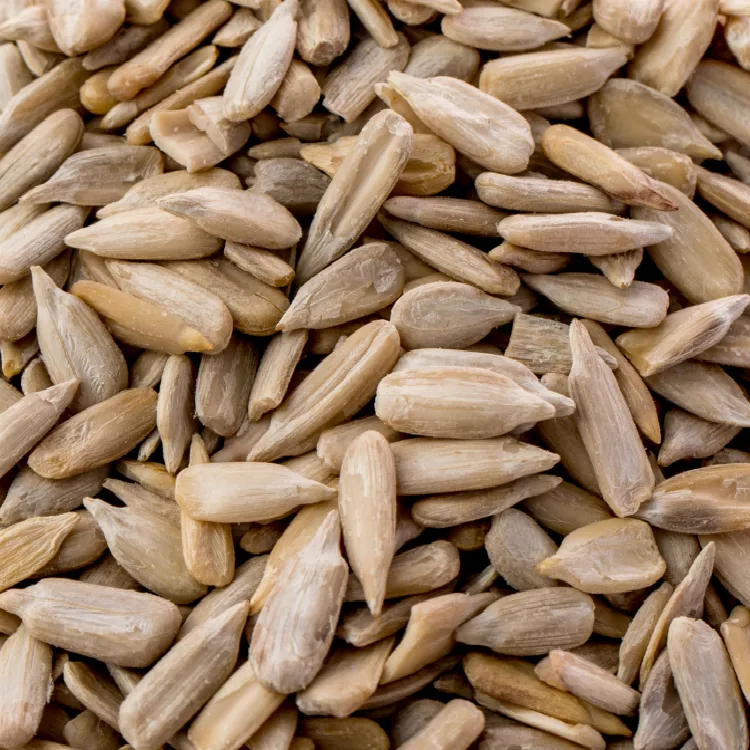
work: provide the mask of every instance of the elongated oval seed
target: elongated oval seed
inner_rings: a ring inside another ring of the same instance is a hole
[[[127,387],[127,366],[123,356],[99,317],[83,302],[73,295],[62,291],[42,269],[35,266],[32,270],[32,278],[37,307],[37,324],[36,329],[41,353],[50,376],[54,383],[60,384],[74,378],[79,380],[78,392],[71,403],[73,411],[80,411],[109,398]]]
[[[459,151],[489,170],[512,174],[525,170],[534,147],[530,129],[525,119],[509,106],[469,84],[454,78],[442,77],[422,79],[392,70],[387,80],[407,101],[419,118],[433,132],[452,145]]]
[[[412,128],[403,118],[389,109],[374,116],[360,132],[356,145],[344,160],[320,201],[297,265],[296,276],[299,283],[303,283],[345,253],[375,215],[402,174],[411,153],[413,137]],[[366,181],[361,175],[368,176]]]
[[[748,727],[740,690],[728,656],[720,637],[707,623],[686,617],[678,617],[670,625],[668,643],[669,658],[675,682],[691,732],[699,745],[743,749],[748,743]]]
[[[377,416],[397,431],[440,438],[483,438],[494,437],[509,432],[519,425],[532,423],[553,417],[556,411],[548,402],[516,385],[511,379],[497,373],[476,368],[450,367],[426,367],[418,370],[408,370],[386,376],[378,386],[375,407]]]
[[[545,575],[562,580],[588,593],[620,593],[645,588],[659,579],[666,569],[666,565],[658,550],[650,526],[638,520],[621,518],[601,521],[582,527],[566,536],[556,554],[539,563],[537,570]]]
[[[455,638],[462,643],[486,646],[496,652],[513,655],[544,655],[556,648],[571,648],[585,643],[593,632],[594,618],[594,608],[592,599],[585,594],[570,588],[557,587],[531,590],[504,597],[488,607],[479,615],[458,628]]]
[[[285,693],[296,692],[307,687],[319,671],[332,641],[346,586],[348,568],[339,551],[340,528],[338,513],[329,513],[310,542],[285,567],[282,576],[275,584],[254,628],[250,649],[250,662],[263,686]]]
[[[614,325],[631,325],[637,328],[648,328],[659,325],[665,318],[669,301],[667,293],[656,285],[635,281],[627,289],[619,289],[597,274],[565,273],[552,276],[533,274],[522,276],[524,282],[533,289],[552,300],[557,307],[571,314]]]
[[[238,656],[240,640],[247,617],[248,602],[241,602],[210,619],[176,644],[144,677],[122,703],[119,716],[120,728],[126,739],[134,745],[155,750],[168,740],[195,715],[202,705],[217,691],[234,667]]]
[[[396,254],[384,243],[369,243],[346,254],[300,287],[291,305],[277,325],[278,330],[288,331],[304,328],[325,328],[359,318],[382,309],[396,300],[401,294],[405,280],[404,270]]]
[[[380,615],[386,591],[388,574],[396,547],[396,477],[395,462],[387,439],[378,432],[368,431],[357,437],[346,451],[342,462],[339,490],[339,505],[344,543],[352,570],[362,585],[365,599],[374,618]]]
[[[248,463],[235,463],[205,464],[189,467],[178,474],[175,492],[178,503],[192,517],[202,521],[228,522],[266,521],[282,517],[301,505],[315,503],[336,497],[335,490],[300,475],[281,465],[268,463],[252,462]]]
[[[518,291],[519,281],[514,271],[488,258],[486,254],[470,245],[445,234],[413,224],[380,216],[380,222],[388,232],[424,262],[459,281],[475,285],[489,294],[512,295]]]
[[[640,221],[623,218],[600,212],[581,212],[564,214],[515,215],[503,219],[498,225],[498,230],[503,239],[523,247],[546,252],[571,252],[589,255],[607,255],[667,241],[674,235],[669,226],[658,226],[656,221]]]
[[[28,456],[28,465],[43,477],[50,479],[62,479],[74,476],[104,465],[125,455],[154,429],[156,422],[156,394],[152,389],[140,388],[123,391],[100,403],[95,404],[58,425]]]
[[[674,187],[661,183],[661,189],[680,210],[673,212],[664,212],[641,206],[633,207],[632,214],[636,220],[659,221],[672,229],[672,234],[650,245],[648,252],[665,277],[675,285],[679,291],[693,303],[701,303],[742,292],[742,267],[735,253],[713,224],[697,205]]]
[[[158,659],[169,647],[180,625],[179,611],[173,603],[154,595],[62,578],[48,578],[30,587],[10,590],[0,594],[3,610],[16,614],[22,618],[29,633],[40,640],[66,650],[121,666],[140,667],[148,666]]]
[[[178,470],[195,426],[195,376],[192,362],[184,355],[172,355],[168,360],[163,371],[157,403],[157,428],[161,439],[165,466],[168,472],[175,474]]]

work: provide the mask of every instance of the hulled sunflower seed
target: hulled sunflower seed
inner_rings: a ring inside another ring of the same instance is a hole
[[[466,750],[481,734],[485,725],[485,717],[477,706],[465,700],[456,699],[446,704],[444,708],[419,731],[401,746],[402,750],[426,750],[431,747],[437,750]]]
[[[165,466],[170,473],[174,474],[178,471],[195,426],[195,375],[192,363],[185,355],[171,355],[163,370],[157,404],[157,413],[156,424],[162,442]]]
[[[348,5],[344,0],[324,0],[320,3],[313,0],[301,0],[299,7],[297,37],[297,46],[300,56],[310,64],[318,66],[328,65],[345,51],[349,44],[350,35]]]

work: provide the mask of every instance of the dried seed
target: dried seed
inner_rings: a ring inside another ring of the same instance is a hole
[[[724,534],[704,535],[699,536],[700,543],[704,548],[713,543],[715,547],[715,559],[714,572],[717,578],[730,593],[744,603],[749,601],[747,585],[742,573],[748,552],[747,540],[748,534],[745,529]]]
[[[170,473],[174,474],[179,470],[182,459],[195,427],[195,376],[192,363],[185,355],[173,355],[168,359],[163,371],[157,403],[157,411],[156,424],[162,441],[165,466]]]
[[[332,715],[338,718],[345,718],[355,711],[376,691],[383,667],[393,647],[395,638],[388,638],[364,648],[344,648],[334,651],[308,688],[298,694],[296,700],[298,706],[302,712],[308,715]]]
[[[28,465],[43,477],[50,479],[65,479],[104,465],[123,456],[151,432],[156,422],[156,394],[152,389],[141,388],[122,391],[109,399],[93,405],[58,425],[41,441],[28,457]]]
[[[660,226],[654,221],[637,221],[599,212],[582,212],[580,213],[558,214],[513,215],[504,219],[498,224],[498,231],[504,239],[520,246],[546,252],[572,252],[590,255],[607,255],[667,241],[673,236],[668,227]]]
[[[342,118],[348,123],[353,122],[363,114],[376,97],[375,84],[387,82],[390,71],[403,71],[409,57],[410,46],[404,34],[396,33],[395,44],[387,48],[380,46],[376,40],[370,37],[365,37],[354,46],[347,57],[328,74],[322,85],[323,105],[328,111]],[[373,0],[354,0],[358,2],[368,2],[374,6]]]
[[[34,637],[61,648],[114,664],[137,667],[150,665],[169,647],[180,624],[179,613],[175,605],[157,596],[60,578],[50,578],[24,589],[13,589],[2,594],[2,608],[22,617],[26,629]]]
[[[345,0],[301,0],[299,6],[297,36],[297,46],[300,56],[310,64],[318,66],[328,65],[345,51],[349,44],[350,31],[348,7]]]
[[[32,267],[32,277],[35,297],[37,302],[37,333],[40,349],[53,382],[60,385],[73,379],[79,380],[79,387],[70,407],[75,411],[82,411],[115,395],[127,386],[127,367],[123,356],[98,316],[78,298],[59,289],[51,278],[40,267]]]
[[[396,475],[394,459],[387,439],[375,431],[368,431],[357,437],[346,451],[342,462],[339,492],[339,509],[345,546],[352,570],[362,585],[366,601],[371,612],[376,618],[380,613],[386,591],[388,575],[395,550],[396,522]]]
[[[658,413],[653,398],[648,389],[634,368],[600,325],[593,321],[583,319],[582,324],[586,329],[593,343],[615,358],[618,366],[614,372],[615,378],[636,425],[647,438],[658,445],[661,441],[661,432]]]
[[[634,747],[640,750],[650,749],[659,750],[668,750],[677,746],[687,738],[690,732],[674,682],[667,653],[665,651],[657,660],[642,689],[638,728],[633,740]]]
[[[413,548],[395,557],[388,571],[384,595],[386,599],[412,595],[440,588],[456,577],[459,570],[459,559],[457,549],[447,541],[441,540],[430,544]],[[345,601],[365,601],[366,599],[361,583],[351,575],[346,590]]]
[[[10,379],[21,373],[28,363],[30,361],[39,354],[39,348],[36,336],[34,331],[23,338],[15,342],[0,342],[0,360],[2,360],[2,373],[5,378]]]
[[[506,214],[496,211],[480,202],[442,196],[432,197],[421,197],[401,196],[389,198],[382,207],[391,215],[403,220],[413,222],[428,229],[484,236],[497,236],[496,225]]]
[[[179,217],[155,207],[131,210],[113,215],[77,231],[67,234],[65,241],[68,246],[90,251],[102,257],[130,260],[175,260],[187,258],[203,258],[216,252],[221,246],[220,240],[204,231],[186,218]]]
[[[89,210],[74,206],[61,205],[52,208],[34,217],[31,221],[8,237],[0,242],[0,278],[3,284],[19,280],[27,276],[32,266],[43,266],[53,260],[64,251],[66,234],[81,228]]]
[[[690,198],[694,196],[697,180],[698,169],[691,159],[684,154],[658,147],[639,147],[631,148],[617,149],[617,153],[629,162],[639,168],[649,176],[658,181],[671,185]]]
[[[488,254],[490,259],[533,273],[553,273],[564,269],[571,262],[571,256],[566,253],[542,253],[515,245],[504,240],[501,245],[491,250]],[[605,258],[610,256],[599,256]]]
[[[674,97],[688,80],[710,44],[717,21],[717,2],[713,0],[701,0],[697,2],[679,0],[673,3],[666,3],[655,32],[638,51],[629,69],[629,75],[640,82],[650,86],[668,97]]]
[[[266,686],[275,686],[285,693],[301,690],[308,686],[320,669],[332,640],[346,585],[347,566],[339,552],[339,521],[336,512],[327,516],[310,542],[284,567],[283,576],[274,584],[254,629],[250,650],[250,661],[260,681]]]
[[[465,700],[456,699],[450,702],[431,720],[424,727],[401,746],[402,750],[427,750],[432,747],[438,750],[466,750],[481,734],[485,724],[485,717],[476,705]]]
[[[591,460],[603,497],[618,515],[630,515],[636,511],[642,502],[650,497],[654,486],[654,479],[632,417],[613,374],[600,360],[588,333],[577,320],[571,325],[570,338],[573,361],[569,382],[571,394],[577,405],[576,422]],[[605,454],[602,447],[614,445],[606,433],[612,424],[617,424],[619,433],[616,450]]]
[[[479,80],[480,89],[518,110],[534,109],[566,103],[580,99],[599,90],[609,77],[626,63],[627,54],[619,48],[590,49],[574,47],[499,58],[484,65]],[[528,86],[529,79],[534,81],[534,86]]]
[[[670,625],[668,643],[669,659],[678,693],[689,725],[697,744],[708,747],[712,744],[729,748],[742,748],[748,744],[748,728],[740,690],[730,661],[719,635],[705,623],[685,617],[678,617]]]
[[[666,467],[680,459],[705,458],[713,455],[738,435],[742,428],[731,425],[709,422],[679,409],[672,409],[665,415],[664,426],[664,442],[659,453],[659,464]]]
[[[178,473],[175,493],[179,504],[193,519],[223,523],[272,520],[284,516],[301,505],[320,502],[335,497],[335,491],[319,483],[301,476],[281,465],[268,463],[253,462],[249,463],[215,463],[192,466]]]
[[[241,269],[249,273],[264,283],[277,288],[289,285],[294,277],[294,269],[274,252],[229,241],[225,245],[224,253],[226,258],[230,260]]]
[[[682,617],[702,617],[706,590],[711,578],[714,561],[714,545],[709,544],[695,559],[683,581],[678,585],[661,613],[651,636],[641,664],[640,677],[641,687],[645,684],[654,666],[657,657],[667,644],[668,629],[675,618]]]
[[[239,642],[247,616],[248,606],[246,601],[233,606],[225,612],[210,619],[176,644],[146,675],[126,698],[120,709],[120,727],[126,739],[139,748],[155,750],[196,714],[201,707],[220,687],[235,666],[239,649]]]
[[[612,517],[610,509],[600,498],[566,482],[562,482],[557,487],[542,494],[524,501],[523,508],[543,526],[556,533],[564,536],[583,526]]]
[[[222,150],[201,130],[192,123],[188,109],[155,111],[150,118],[149,125],[150,136],[158,147],[168,156],[187,168],[188,172],[194,172],[210,168],[222,161],[224,157]]]
[[[125,19],[125,4],[120,0],[108,0],[104,3],[90,1],[77,3],[72,6],[64,0],[49,0],[45,5],[50,29],[59,48],[67,55],[71,57],[98,47],[110,40],[120,27]]]
[[[190,326],[181,318],[174,315],[165,307],[143,300],[114,288],[92,281],[79,281],[70,289],[74,294],[85,302],[104,318],[110,331],[119,339],[136,345],[147,345],[149,349],[167,354],[181,354],[186,351],[207,351],[213,348],[211,342],[198,330]],[[150,383],[134,383],[133,387],[145,386],[149,388]]]
[[[79,145],[83,132],[83,124],[79,115],[71,109],[63,109],[49,115],[37,125],[0,159],[0,175],[3,181],[3,188],[0,192],[0,209],[5,210],[31,189],[48,179]]]
[[[246,744],[250,750],[290,750],[294,741],[293,736],[296,730],[298,715],[296,708],[288,702],[282,704],[262,726],[258,731],[253,734]]]
[[[710,216],[711,220],[733,249],[738,253],[742,254],[750,252],[750,231],[741,224],[718,214]]]
[[[698,129],[689,117],[687,112],[669,97],[637,81],[624,78],[610,80],[589,99],[588,110],[592,130],[598,140],[611,148],[620,149],[635,147],[660,147],[684,153],[697,159],[718,158],[719,151]],[[600,11],[606,12],[606,4],[598,0]]]
[[[594,17],[597,23],[615,37],[633,45],[638,45],[647,41],[654,33],[658,25],[664,6],[663,0],[639,0],[635,3],[618,1],[611,3],[596,0],[593,7]]]
[[[743,606],[736,606],[732,611],[730,617],[721,626],[721,632],[724,642],[741,689],[744,695],[748,692],[747,652],[748,646],[748,626],[750,622],[748,610]]]
[[[462,643],[485,646],[498,653],[517,655],[534,655],[545,654],[556,648],[569,648],[581,645],[587,641],[593,631],[594,619],[593,601],[585,594],[570,588],[552,588],[534,589],[504,597],[488,607],[480,614],[456,630],[456,639]],[[472,679],[469,669],[465,667],[468,678]]]
[[[272,197],[293,213],[300,215],[313,215],[331,181],[328,177],[313,166],[296,158],[265,158],[255,164],[253,191],[265,193]],[[339,145],[348,138],[343,137],[336,143]],[[309,144],[305,148],[317,148],[316,144]],[[298,153],[303,150],[298,148]]]
[[[0,27],[0,36],[5,40],[22,40],[44,50],[57,53],[61,51],[51,33],[46,8],[32,6],[25,8],[21,11],[4,22]]]
[[[76,698],[99,718],[115,729],[118,729],[118,715],[123,696],[118,687],[107,677],[96,671],[83,662],[69,662],[64,665],[63,672],[65,684]]]
[[[0,108],[4,109],[16,93],[33,81],[33,76],[26,66],[16,45],[10,44],[3,44],[0,48],[0,71],[2,71],[2,81],[0,85]]]
[[[136,23],[149,24],[143,25],[123,26],[108,42],[88,52],[83,59],[83,67],[90,71],[98,70],[106,66],[120,65],[140,51],[152,41],[163,34],[168,28],[167,20],[161,19],[161,12],[154,16],[136,15],[137,10],[136,5],[152,4],[150,0],[128,0],[126,9]],[[164,5],[164,0],[158,0],[159,4]]]
[[[212,40],[212,44],[222,47],[240,47],[261,27],[262,23],[252,12],[250,9],[240,8],[234,12],[232,17],[217,31]]]
[[[231,17],[231,6],[223,0],[211,0],[200,6],[191,14],[118,68],[109,79],[108,86],[112,94],[119,100],[128,100],[134,98],[138,92],[155,82],[177,60],[196,47],[204,39]]]
[[[35,574],[40,577],[65,573],[83,568],[95,562],[107,549],[106,541],[95,520],[87,511],[80,510],[75,513],[78,518],[78,522],[66,538],[55,556],[43,567]]]

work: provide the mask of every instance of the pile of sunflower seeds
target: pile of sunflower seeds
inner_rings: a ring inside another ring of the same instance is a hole
[[[750,683],[750,482],[749,401],[750,365],[750,166],[750,0],[0,0],[0,749],[117,750],[747,750]]]

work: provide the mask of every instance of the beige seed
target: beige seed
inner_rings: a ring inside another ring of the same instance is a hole
[[[661,147],[684,153],[697,159],[718,157],[718,150],[698,129],[690,119],[686,111],[669,97],[639,81],[623,78],[610,79],[589,101],[588,110],[592,130],[598,140],[611,148],[620,149],[635,147]],[[606,12],[606,3],[598,2],[599,9]]]
[[[83,124],[79,115],[71,109],[63,109],[49,115],[35,127],[0,159],[0,175],[3,181],[3,187],[0,191],[0,208],[5,210],[29,190],[48,179],[79,145],[83,132]]]
[[[699,538],[701,546],[706,547],[712,543],[715,548],[715,560],[714,573],[723,586],[743,603],[749,602],[746,579],[742,576],[748,553],[748,534],[746,530],[741,530],[724,534],[702,535]]]
[[[281,705],[252,737],[245,743],[250,750],[277,750],[285,748],[289,749],[293,746],[298,716],[296,708],[290,702],[286,702]]]
[[[250,461],[273,460],[296,451],[294,447],[318,435],[323,428],[342,421],[357,412],[374,394],[379,380],[392,369],[398,356],[399,338],[395,327],[386,321],[373,321],[352,335],[331,355],[322,362],[309,377],[294,390],[279,409],[274,412],[268,432],[257,443],[248,456]]]
[[[369,243],[348,253],[301,286],[291,305],[277,325],[278,330],[288,331],[304,328],[325,328],[347,322],[377,311],[392,303],[401,295],[405,279],[404,271],[396,254],[385,243]]]
[[[373,117],[361,131],[356,144],[337,171],[318,207],[297,265],[297,281],[302,284],[346,252],[377,212],[403,171],[411,152],[412,138],[411,127],[399,116],[388,110]],[[366,182],[360,175],[364,173],[370,174]]]
[[[620,518],[600,521],[575,530],[566,536],[556,554],[539,563],[536,569],[544,575],[562,580],[588,593],[619,593],[645,588],[661,578],[667,566],[659,553],[650,527],[641,521]]]
[[[45,8],[32,6],[25,8],[21,4],[21,11],[4,22],[0,27],[0,35],[5,41],[12,40],[22,40],[46,51],[57,53],[61,51],[52,35],[49,24],[48,15]]]
[[[150,117],[148,126],[150,137],[165,154],[187,168],[188,172],[195,172],[214,166],[224,159],[223,151],[213,142],[209,136],[192,123],[188,109],[177,109],[173,110],[154,111]]]
[[[559,456],[508,437],[478,441],[438,440],[423,438],[400,441],[391,445],[396,461],[398,488],[399,495],[423,495],[432,493],[487,489],[547,470],[556,464]]]
[[[663,0],[637,0],[633,3],[626,0],[619,0],[609,3],[598,0],[594,3],[593,11],[596,22],[614,36],[630,44],[636,45],[644,43],[652,36],[656,29],[664,7]]]
[[[504,239],[520,246],[546,252],[572,252],[590,255],[606,255],[666,241],[673,236],[668,227],[658,226],[656,221],[637,221],[599,212],[581,212],[565,214],[554,214],[516,215],[505,218],[498,224],[498,231]]]
[[[99,317],[80,299],[59,289],[53,280],[41,268],[34,266],[31,271],[38,313],[36,330],[41,353],[53,382],[60,385],[72,379],[79,380],[78,392],[70,403],[73,411],[80,411],[108,399],[127,387],[127,366],[123,356]]]
[[[349,55],[330,72],[322,83],[323,105],[328,111],[342,118],[348,123],[352,123],[363,114],[376,97],[375,85],[387,82],[390,72],[403,70],[409,57],[409,43],[403,34],[397,33],[395,38],[396,44],[387,48],[380,46],[375,39],[367,36],[351,48]],[[373,0],[363,0],[369,3],[374,6]]]
[[[508,296],[517,293],[519,286],[519,279],[514,271],[487,258],[486,254],[470,245],[443,233],[414,224],[380,216],[380,222],[384,228],[409,250],[430,266],[442,271],[455,280],[475,285],[489,294]]]
[[[296,215],[313,215],[330,182],[328,177],[313,166],[296,158],[285,157],[283,158],[265,158],[255,164],[255,181],[252,187],[252,191],[266,193]],[[311,149],[320,148],[319,144],[308,144],[302,148]],[[349,141],[348,137],[342,137],[335,145],[341,145],[342,141]],[[300,155],[303,149],[298,147]]]
[[[15,342],[0,342],[0,359],[2,362],[2,373],[5,378],[10,379],[21,373],[28,363],[39,354],[39,345],[34,331],[23,338]]]
[[[675,2],[666,3],[655,32],[638,51],[629,69],[629,75],[640,82],[650,86],[668,97],[674,97],[688,80],[709,46],[717,20],[717,2],[713,0],[701,0],[697,2],[679,0]]]
[[[176,521],[179,516],[179,511],[172,499],[160,495],[134,482],[127,482],[109,478],[104,481],[103,486],[113,494],[129,508],[156,514],[170,521]]]
[[[567,273],[553,276],[539,275],[523,275],[524,282],[534,290],[549,298],[559,308],[573,315],[589,318],[613,325],[630,325],[641,328],[647,328],[659,325],[665,319],[669,298],[665,291],[655,285],[637,281],[626,289],[618,289],[597,274]]]
[[[394,305],[391,317],[392,322],[397,328],[404,346],[410,349],[433,347],[462,348],[477,342],[486,336],[494,327],[502,325],[513,319],[519,308],[505,301],[490,296],[470,285],[451,281],[430,283],[407,292]]]
[[[589,49],[573,47],[498,58],[487,63],[482,69],[479,81],[479,88],[519,111],[562,104],[580,99],[599,90],[608,78],[627,61],[627,54],[620,48]],[[534,79],[534,86],[527,85],[530,79]]]
[[[42,74],[34,81],[17,92],[3,109],[0,119],[0,152],[6,153],[25,136],[50,115],[60,109],[77,107],[80,101],[79,96],[80,87],[89,75],[82,67],[80,58],[73,58],[61,62]],[[59,62],[60,58],[55,56],[55,61]],[[23,43],[18,46],[23,50]]]
[[[196,47],[205,38],[227,20],[231,14],[231,6],[222,0],[212,0],[203,4],[187,17],[118,68],[109,79],[108,86],[113,95],[120,100],[133,99],[138,92],[155,82],[177,60]]]
[[[554,125],[547,129],[542,136],[542,146],[545,154],[559,167],[599,187],[613,197],[632,205],[645,205],[661,211],[676,210],[676,205],[655,182],[639,169],[617,155],[614,151],[590,137],[566,125]]]
[[[83,662],[69,662],[64,665],[63,672],[65,684],[74,696],[103,721],[114,728],[118,728],[118,715],[123,696],[116,684],[107,677],[96,671]]]
[[[297,45],[300,56],[310,64],[318,66],[328,65],[348,48],[350,35],[348,7],[345,0],[324,0],[320,2],[313,0],[301,0],[299,7],[297,37]]]
[[[626,685],[617,678],[586,659],[566,651],[554,650],[549,655],[551,667],[567,690],[582,699],[588,701],[594,705],[617,714],[631,715],[636,712],[640,701],[640,693]]]
[[[12,207],[0,212],[0,241],[6,240],[33,220],[47,210],[48,206],[35,206],[18,203]]]
[[[464,700],[457,699],[450,702],[424,727],[401,746],[402,750],[427,750],[432,747],[438,750],[466,750],[481,734],[485,724],[485,718],[482,712],[474,704]]]
[[[146,675],[126,698],[120,709],[120,726],[125,738],[135,746],[155,750],[174,735],[220,687],[231,672],[237,660],[240,639],[247,616],[248,606],[245,601],[210,619],[176,644]]]
[[[284,516],[301,505],[320,502],[335,497],[335,491],[319,483],[301,476],[286,467],[276,464],[253,462],[249,463],[231,463],[203,464],[189,467],[178,474],[175,493],[179,504],[192,517],[198,520],[218,522],[222,523],[272,520]]]
[[[674,682],[666,650],[657,660],[643,688],[639,714],[638,728],[633,740],[634,747],[641,750],[652,747],[656,750],[665,749],[680,743],[688,737],[690,732]]]
[[[215,146],[226,156],[233,154],[244,146],[251,134],[251,125],[246,122],[236,123],[232,122],[225,117],[223,111],[223,98],[219,96],[197,99],[187,110],[188,117],[194,126],[207,134]]]
[[[60,578],[49,578],[33,586],[23,589],[14,589],[2,594],[2,608],[23,618],[25,627],[32,636],[52,645],[111,663],[126,666],[149,666],[169,647],[181,622],[176,606],[157,596]]]
[[[740,690],[727,653],[718,634],[705,623],[686,617],[679,617],[674,620],[669,629],[668,648],[670,663],[679,695],[684,708],[687,720],[697,744],[708,747],[712,744],[728,748],[742,748],[748,745],[748,728]]]
[[[141,388],[123,391],[100,403],[95,404],[60,424],[41,441],[28,457],[29,466],[44,477],[51,479],[62,479],[77,475],[106,464],[123,456],[151,432],[156,422],[156,393],[150,389]]]
[[[253,423],[280,404],[285,395],[295,368],[300,358],[308,336],[307,331],[303,330],[280,333],[270,340],[261,359],[250,394],[248,406],[249,418]]]
[[[709,544],[695,559],[683,581],[678,585],[661,613],[654,628],[641,664],[640,675],[640,685],[645,685],[654,667],[657,657],[667,644],[668,631],[671,624],[677,617],[697,617],[702,616],[706,590],[712,575],[715,545]]]
[[[352,571],[362,585],[366,601],[371,612],[376,617],[380,614],[385,596],[389,571],[395,550],[396,524],[396,475],[394,459],[387,439],[373,430],[362,434],[353,441],[343,457],[339,491],[339,507],[344,541]]]
[[[31,221],[8,237],[0,242],[0,279],[4,284],[18,280],[28,275],[32,266],[44,266],[63,252],[65,246],[64,239],[67,234],[80,228],[85,220],[88,210],[75,206],[59,205],[34,217]]]
[[[141,50],[157,37],[162,35],[168,27],[166,20],[161,18],[161,11],[151,16],[141,12],[136,6],[141,5],[154,5],[153,0],[128,0],[126,11],[133,16],[133,22],[149,25],[123,26],[109,41],[86,54],[83,59],[83,67],[87,70],[98,70],[106,66],[119,65]],[[163,6],[165,0],[155,0]]]
[[[721,626],[721,633],[733,667],[743,694],[747,694],[750,686],[748,682],[747,660],[748,640],[748,627],[750,620],[747,608],[743,606],[738,606],[733,609],[729,618]]]
[[[346,585],[347,567],[338,549],[340,533],[338,513],[329,513],[307,546],[285,566],[282,577],[275,583],[256,623],[250,647],[250,661],[259,679],[266,687],[275,686],[285,693],[301,690],[308,686],[320,669],[332,640]]]
[[[355,711],[376,691],[383,667],[393,647],[395,639],[389,638],[363,648],[344,648],[333,652],[311,684],[296,696],[297,707],[307,715],[332,715],[338,718],[345,718]]]
[[[0,70],[2,74],[2,83],[0,83],[0,108],[5,108],[16,93],[33,81],[33,76],[25,64],[18,48],[13,44],[3,44],[0,48]]]
[[[386,599],[412,595],[440,588],[456,577],[459,570],[459,558],[457,549],[448,541],[440,540],[431,544],[415,547],[395,557],[388,572],[384,594]],[[359,580],[350,575],[346,590],[345,601],[366,601],[363,588]]]
[[[509,8],[490,6],[470,6],[457,14],[444,17],[441,24],[442,31],[450,39],[475,48],[504,52],[532,50],[541,47],[546,43],[570,35],[570,30],[566,25],[555,20],[547,19]]]
[[[586,329],[593,343],[614,357],[618,366],[614,372],[615,378],[625,401],[638,428],[648,439],[657,444],[661,443],[661,431],[657,409],[652,396],[637,372],[606,332],[597,322],[583,319],[582,324]]]
[[[375,408],[379,418],[398,431],[441,438],[490,438],[509,432],[519,425],[532,423],[553,417],[556,411],[549,403],[516,385],[512,380],[496,373],[476,368],[452,367],[428,367],[417,370],[408,370],[386,376],[378,386]]]
[[[79,581],[105,587],[111,587],[120,589],[137,591],[140,587],[138,583],[117,563],[113,556],[109,554],[105,554],[102,558],[93,565],[89,567],[80,574]]]
[[[635,512],[643,501],[650,497],[654,484],[654,479],[632,417],[614,376],[599,358],[588,333],[578,321],[571,324],[570,339],[573,361],[569,382],[571,394],[577,405],[576,422],[589,455],[604,498],[618,515],[629,515]],[[617,448],[607,435],[610,425],[618,424]],[[614,450],[604,451],[608,446]]]
[[[121,0],[109,0],[105,3],[95,2],[84,2],[71,6],[63,0],[49,0],[45,5],[50,28],[55,40],[63,52],[71,57],[98,47],[110,40],[125,20],[125,3]]]
[[[186,351],[206,351],[213,348],[211,342],[198,330],[190,326],[182,319],[171,313],[168,309],[113,288],[93,281],[78,281],[70,290],[103,317],[113,335],[119,339],[137,345],[147,345],[149,349],[167,354],[181,354]],[[143,383],[132,383],[134,387],[151,384]]]
[[[741,426],[748,424],[750,419],[750,405],[738,384],[718,365],[693,361],[687,361],[673,366],[669,369],[646,378],[646,382],[652,390],[678,406],[708,421]]]
[[[742,254],[750,252],[750,231],[741,224],[733,220],[718,214],[710,215],[711,220],[733,249],[738,253]]]
[[[701,196],[727,215],[744,225],[750,224],[746,216],[746,212],[750,206],[750,187],[742,182],[714,173],[702,168],[698,168],[698,191]]]
[[[383,206],[386,211],[396,218],[415,223],[428,229],[446,232],[456,232],[484,236],[497,236],[496,224],[505,216],[502,212],[496,211],[480,202],[440,196],[434,197],[422,197],[401,196],[388,199]]]
[[[321,90],[317,80],[310,68],[303,62],[297,59],[292,59],[284,77],[271,103],[279,116],[286,122],[295,122],[310,114],[320,98]]]
[[[242,8],[238,8],[231,18],[217,31],[212,40],[212,44],[222,47],[228,47],[230,48],[243,46],[252,34],[259,29],[262,23],[252,12],[250,9]]]
[[[692,199],[696,189],[698,168],[687,155],[659,147],[639,147],[616,149],[618,154],[632,164],[641,169],[649,176],[661,182],[671,185]]]
[[[659,465],[668,466],[680,459],[705,458],[713,455],[738,435],[742,428],[732,425],[710,422],[678,409],[670,409],[664,419],[664,442],[659,453]]]
[[[86,510],[75,511],[78,521],[73,529],[66,538],[55,556],[51,561],[37,572],[38,576],[58,575],[83,568],[95,562],[107,549],[106,541],[95,520]]]
[[[578,646],[586,642],[592,633],[594,618],[593,601],[586,595],[573,589],[558,587],[554,588],[535,589],[504,597],[488,607],[480,614],[457,629],[456,636],[458,642],[485,646],[498,653],[517,655],[530,655],[545,654],[554,649]],[[472,675],[467,671],[470,681]]]
[[[162,441],[165,465],[170,473],[175,474],[179,469],[182,459],[195,427],[195,375],[192,363],[185,355],[171,355],[163,370],[157,404],[157,428]]]
[[[24,395],[29,395],[47,389],[53,385],[48,372],[41,357],[35,357],[25,368],[21,376],[21,389]]]
[[[225,245],[224,254],[226,258],[230,260],[241,269],[249,273],[264,283],[276,288],[285,287],[291,283],[294,278],[294,269],[276,253],[259,248],[228,241]]]

